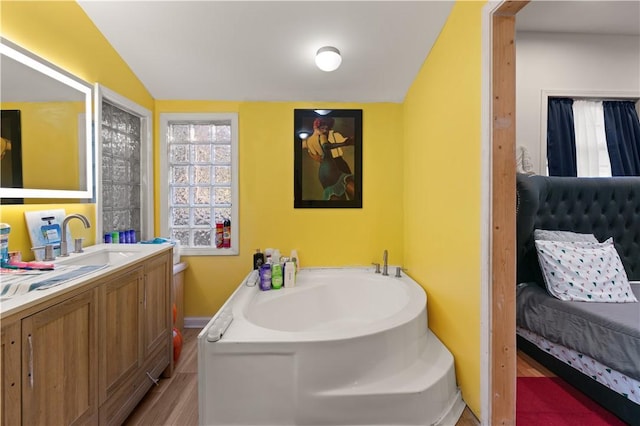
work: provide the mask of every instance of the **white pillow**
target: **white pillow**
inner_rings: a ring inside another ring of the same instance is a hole
[[[553,296],[561,300],[622,303],[627,302],[638,302],[632,291],[625,271],[618,254],[613,244],[613,239],[609,238],[603,243],[554,241],[537,240],[535,243],[539,261],[548,292]]]
[[[568,231],[549,230],[535,229],[534,232],[534,239],[537,240],[565,241],[568,242],[590,242],[597,243],[599,242],[593,234],[585,234]]]

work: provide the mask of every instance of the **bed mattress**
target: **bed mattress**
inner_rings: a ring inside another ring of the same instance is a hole
[[[561,301],[549,295],[546,290],[535,284],[525,284],[517,286],[516,305],[516,316],[517,326],[539,335],[550,341],[584,354],[636,380],[640,380],[640,303],[608,303]],[[631,288],[640,301],[640,282],[632,282]]]

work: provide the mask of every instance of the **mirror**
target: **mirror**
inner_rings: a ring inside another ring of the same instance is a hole
[[[2,123],[1,145],[2,151],[0,185],[0,198],[3,204],[20,203],[24,199],[93,199],[92,119],[92,86],[5,39],[0,38],[0,116]]]

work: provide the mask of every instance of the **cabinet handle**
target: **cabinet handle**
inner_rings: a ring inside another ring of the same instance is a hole
[[[148,372],[146,372],[146,374],[151,381],[157,386],[159,386],[159,380],[153,378],[153,376]]]
[[[144,308],[146,311],[147,305],[147,275],[145,275],[144,278]]]
[[[29,355],[28,368],[29,384],[32,389],[34,384],[33,369],[33,347],[32,336],[30,333],[28,336]]]

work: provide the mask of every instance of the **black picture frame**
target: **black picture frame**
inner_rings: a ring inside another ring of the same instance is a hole
[[[350,109],[318,110],[312,109],[294,109],[294,208],[362,208],[362,110]]]
[[[0,186],[4,188],[23,188],[22,153],[21,124],[20,110],[0,110],[0,136],[5,139],[2,143],[2,156],[0,160]],[[0,200],[0,204],[22,204],[25,200],[21,198],[4,198]]]

